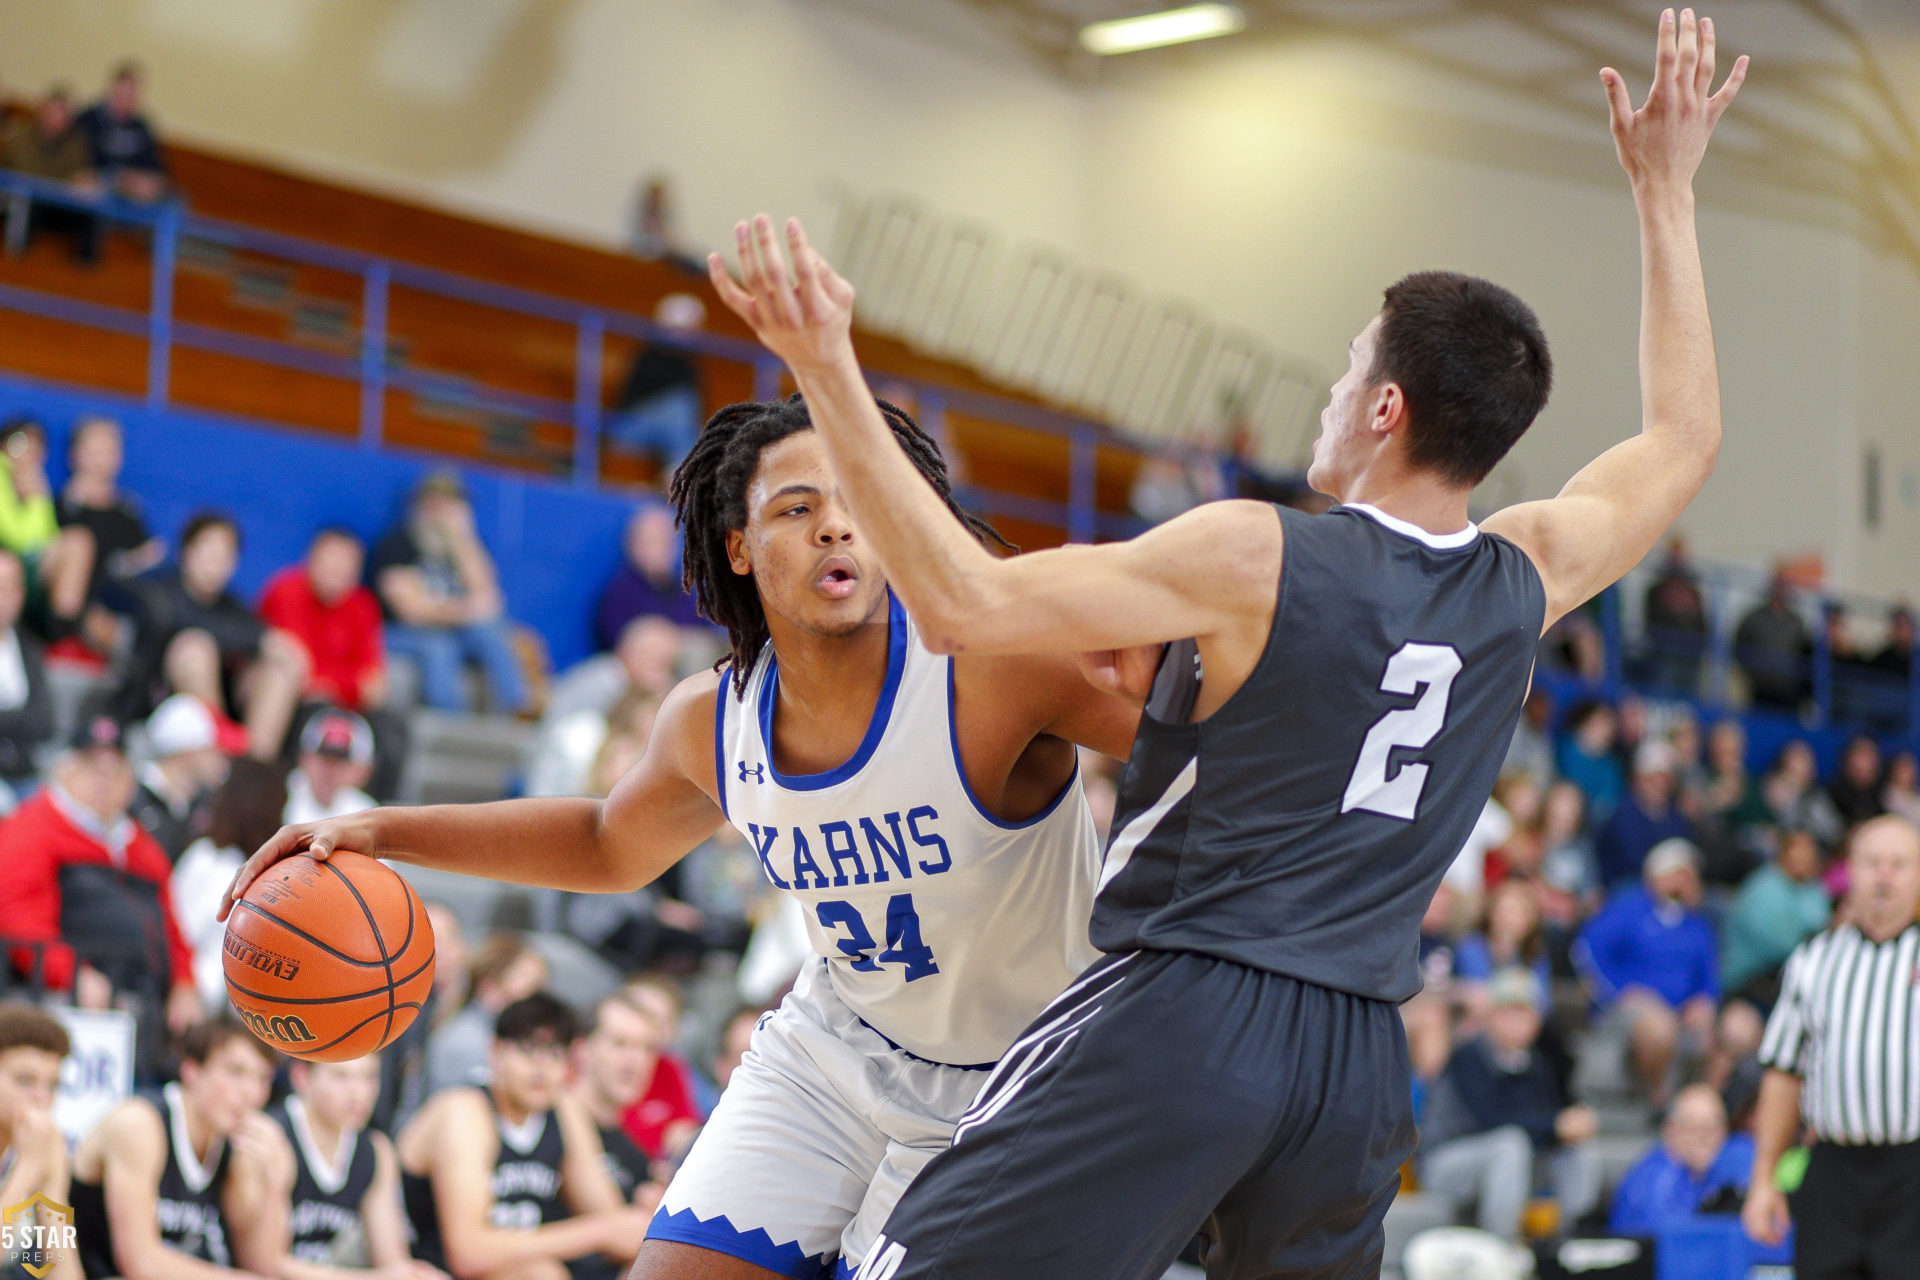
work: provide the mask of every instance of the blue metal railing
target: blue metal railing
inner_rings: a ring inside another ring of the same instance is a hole
[[[0,308],[144,338],[147,342],[146,399],[157,408],[169,404],[172,350],[179,346],[358,383],[359,442],[368,449],[383,444],[386,394],[390,389],[572,425],[571,478],[581,487],[598,484],[605,337],[612,335],[669,346],[751,367],[756,398],[771,399],[781,389],[782,363],[759,345],[724,335],[667,330],[645,317],[192,213],[179,203],[148,206],[84,197],[63,185],[0,170],[0,206],[8,210],[10,239],[17,244],[27,203],[39,201],[146,228],[152,236],[151,283],[147,308],[141,311],[0,284]],[[361,322],[357,352],[347,355],[182,321],[174,313],[174,276],[185,239],[359,277]],[[464,378],[396,364],[390,355],[389,303],[396,287],[572,326],[575,335],[572,395],[567,400],[475,384]],[[923,427],[943,439],[948,414],[957,413],[1064,440],[1069,454],[1066,502],[970,485],[964,499],[983,514],[1065,529],[1072,542],[1130,536],[1145,526],[1130,514],[1099,512],[1095,498],[1099,447],[1134,449],[1091,420],[1021,402],[916,378],[887,376],[916,395]],[[1724,572],[1704,575],[1709,616],[1718,621],[1700,641],[1704,680],[1685,693],[1712,710],[1728,706],[1729,673],[1739,665],[1731,638],[1736,586]],[[1644,680],[1635,669],[1660,643],[1627,624],[1620,587],[1601,597],[1598,621],[1607,657],[1601,690],[1612,695]],[[1818,627],[1806,671],[1815,723],[1828,726],[1863,698],[1860,681],[1839,671]],[[1905,736],[1920,745],[1920,662],[1902,691],[1866,690],[1869,702],[1903,701]],[[1210,460],[1205,451],[1164,446],[1153,453]]]
[[[358,383],[358,440],[369,449],[384,442],[386,393],[395,390],[571,425],[571,475],[578,486],[598,485],[601,434],[607,414],[602,402],[605,338],[613,334],[745,365],[753,369],[755,398],[772,399],[781,388],[782,362],[757,344],[718,334],[668,330],[641,316],[193,213],[181,203],[145,205],[82,195],[62,184],[0,170],[0,190],[16,242],[29,204],[40,202],[147,229],[152,241],[150,298],[145,313],[10,285],[0,285],[0,308],[144,338],[147,344],[146,400],[156,408],[170,404],[172,352],[178,346]],[[175,314],[174,280],[184,240],[355,276],[361,280],[359,350],[350,356],[184,321]],[[567,325],[576,331],[572,395],[566,400],[472,383],[464,378],[399,365],[389,356],[389,307],[395,287]],[[1072,541],[1129,536],[1144,526],[1130,515],[1099,511],[1095,500],[1098,446],[1133,449],[1096,422],[1033,405],[911,377],[888,375],[888,381],[912,389],[925,427],[939,438],[949,413],[957,413],[1068,441],[1068,497],[1065,503],[972,485],[965,494],[969,504],[990,516],[1015,518],[1064,529]]]
[[[1807,626],[1809,649],[1799,656],[1742,651],[1734,640],[1740,619],[1765,593],[1766,575],[1733,565],[1700,565],[1697,571],[1707,622],[1705,633],[1693,634],[1628,623],[1624,602],[1647,586],[1646,566],[1599,597],[1597,623],[1605,655],[1604,671],[1595,691],[1614,698],[1627,689],[1689,701],[1715,714],[1735,709],[1735,673],[1750,669],[1799,686],[1803,695],[1797,710],[1779,709],[1783,714],[1797,714],[1809,729],[1849,728],[1920,747],[1920,646],[1908,653],[1905,673],[1877,670],[1859,654],[1836,655],[1822,621],[1828,609],[1840,609],[1855,617],[1890,610],[1886,601],[1838,594],[1799,593],[1804,606],[1797,610]]]

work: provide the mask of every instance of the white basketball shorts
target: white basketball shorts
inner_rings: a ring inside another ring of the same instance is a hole
[[[829,1280],[852,1275],[906,1186],[925,1164],[948,1146],[953,1128],[987,1077],[986,1069],[935,1064],[898,1049],[860,1020],[833,992],[824,961],[816,959],[804,969],[793,993],[761,1022],[712,1116],[664,1194],[648,1236],[732,1255],[796,1280]]]

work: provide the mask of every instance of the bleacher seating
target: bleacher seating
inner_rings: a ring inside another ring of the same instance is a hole
[[[175,146],[170,153],[190,210],[200,215],[580,304],[643,316],[670,291],[695,292],[707,303],[709,333],[749,341],[745,328],[720,305],[706,281],[665,265],[429,209],[191,147]],[[573,427],[561,412],[473,405],[460,393],[479,387],[571,406],[575,395],[576,332],[559,320],[477,304],[395,284],[386,305],[387,355],[390,365],[443,378],[437,394],[386,390],[384,442],[538,474],[565,474],[573,463]],[[182,242],[174,291],[176,320],[222,340],[269,339],[341,361],[357,357],[363,318],[363,285],[357,274],[191,237]],[[360,388],[348,377],[263,363],[182,343],[172,352],[171,402],[351,438],[360,428]],[[141,336],[10,311],[0,370],[130,395],[146,388],[146,344]],[[49,239],[16,258],[0,258],[0,287],[12,286],[138,316],[149,306],[148,236],[131,231],[111,236],[97,268],[82,267]],[[948,434],[974,483],[1005,493],[1055,501],[1068,489],[1068,441],[960,412],[949,416]],[[966,367],[921,356],[896,341],[865,333],[860,350],[877,379],[902,377],[1033,405],[1031,399],[989,385]],[[1102,512],[1123,514],[1139,455],[1115,442],[1099,447],[1094,499]],[[701,356],[709,410],[754,395],[754,370],[736,360]],[[601,347],[601,404],[609,406],[638,342],[610,333]],[[658,480],[649,463],[602,448],[600,474],[615,484]],[[1009,537],[1027,547],[1058,543],[1066,530],[1030,520],[1005,519]]]

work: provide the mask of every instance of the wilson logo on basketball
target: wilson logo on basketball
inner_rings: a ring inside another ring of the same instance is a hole
[[[267,975],[289,981],[296,977],[300,969],[300,962],[258,947],[229,931],[225,936],[224,947],[226,953],[241,964]]]
[[[245,1010],[238,1010],[242,1020],[255,1035],[264,1040],[282,1043],[298,1044],[312,1042],[317,1039],[298,1016],[279,1016],[267,1018],[257,1013]]]

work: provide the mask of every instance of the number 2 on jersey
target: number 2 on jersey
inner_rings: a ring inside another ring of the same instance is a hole
[[[877,972],[881,964],[901,964],[904,968],[904,979],[909,982],[940,972],[930,947],[922,940],[920,922],[910,894],[896,894],[889,898],[886,923],[887,949],[874,956],[875,940],[855,905],[842,900],[829,900],[816,903],[816,916],[827,929],[844,929],[847,936],[836,940],[840,950],[853,960],[849,968],[864,972]]]
[[[1389,710],[1368,730],[1341,804],[1342,814],[1358,809],[1405,821],[1413,821],[1430,768],[1426,761],[1406,762],[1389,777],[1394,749],[1417,750],[1427,747],[1444,726],[1452,684],[1462,668],[1462,660],[1453,646],[1408,642],[1390,657],[1379,687],[1384,694],[1421,694],[1413,706]]]

